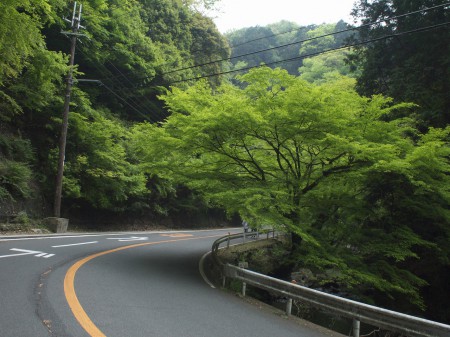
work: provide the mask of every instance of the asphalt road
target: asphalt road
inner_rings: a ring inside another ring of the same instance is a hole
[[[309,327],[304,327],[271,311],[263,310],[230,293],[211,288],[200,275],[198,266],[201,255],[210,250],[213,240],[228,233],[220,230],[177,232],[115,233],[104,234],[20,237],[0,237],[0,337],[102,337],[134,337],[215,336],[220,337],[249,336],[303,336],[314,337],[330,335],[325,332]]]

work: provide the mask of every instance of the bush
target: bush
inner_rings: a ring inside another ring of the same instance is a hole
[[[31,193],[31,189],[29,185],[30,181],[32,177],[32,172],[28,165],[24,163],[8,160],[3,159],[0,163],[0,201],[4,201],[13,200],[16,198],[24,198],[29,197]]]

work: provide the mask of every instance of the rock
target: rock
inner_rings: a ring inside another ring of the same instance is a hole
[[[291,279],[297,283],[298,284],[304,286],[311,286],[316,280],[316,278],[311,270],[306,268],[302,268],[295,272],[291,273]]]
[[[45,225],[46,224],[53,232],[58,233],[63,233],[67,232],[68,225],[69,221],[69,219],[54,217],[50,217],[43,219]]]

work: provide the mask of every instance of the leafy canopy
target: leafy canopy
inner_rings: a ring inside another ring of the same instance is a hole
[[[231,85],[224,85],[212,90],[206,82],[200,82],[185,90],[174,88],[162,97],[172,114],[161,126],[143,124],[136,127],[133,133],[132,142],[138,156],[146,163],[145,170],[181,182],[202,193],[209,202],[227,208],[230,213],[237,212],[254,226],[267,225],[284,228],[303,239],[297,248],[303,265],[320,270],[337,270],[327,282],[336,282],[347,288],[358,288],[360,296],[374,289],[390,296],[401,295],[422,308],[423,303],[418,291],[426,282],[402,265],[406,261],[417,258],[416,247],[433,247],[415,228],[386,221],[386,216],[377,222],[371,211],[382,211],[380,198],[379,203],[371,206],[367,187],[371,177],[395,174],[415,191],[430,189],[440,194],[441,198],[448,199],[447,187],[439,191],[439,182],[449,170],[445,158],[442,131],[433,131],[416,143],[406,135],[416,135],[412,120],[391,118],[400,110],[410,108],[411,104],[392,104],[392,100],[381,96],[361,97],[354,91],[354,79],[342,78],[317,86],[290,75],[284,70],[261,67],[239,77],[242,89]],[[421,173],[420,156],[427,156],[434,168],[429,175]]]

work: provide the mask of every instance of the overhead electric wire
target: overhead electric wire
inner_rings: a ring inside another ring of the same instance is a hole
[[[162,74],[163,75],[179,71],[186,70],[194,68],[208,65],[220,62],[227,61],[237,58],[253,55],[257,53],[269,51],[280,48],[282,48],[301,43],[313,40],[320,38],[325,37],[356,30],[384,22],[388,20],[392,20],[397,19],[415,14],[426,12],[431,10],[436,9],[450,5],[450,2],[448,2],[443,4],[425,8],[423,9],[406,13],[395,16],[382,19],[355,27],[350,28],[336,32],[325,34],[320,36],[302,40],[295,42],[275,47],[273,47],[253,52],[247,54],[243,54],[224,59],[213,61],[206,63],[173,70]],[[239,44],[230,46],[231,49],[235,48],[239,46],[262,40],[281,35],[304,29],[306,27],[302,27],[296,28],[291,30],[270,35],[265,36],[240,43]]]
[[[123,97],[116,92],[109,86],[102,81],[100,80],[94,80],[96,81],[102,86],[104,87],[117,98],[126,105],[136,112],[145,119],[151,122],[156,122],[156,121],[152,116],[141,111],[142,106],[130,100],[129,98],[127,99]]]
[[[268,51],[282,48],[301,43],[347,32],[361,29],[370,26],[391,20],[399,19],[403,17],[426,12],[435,9],[450,5],[450,2],[447,3],[414,11],[391,17],[385,18],[356,27],[354,27],[336,32],[330,33],[315,37],[275,47],[265,49],[253,52],[232,57],[209,62],[202,64],[177,69],[161,74],[164,75],[190,69],[209,65],[234,59],[252,55]],[[380,40],[411,33],[447,25],[449,23],[444,23],[438,25],[430,26],[406,32],[393,34],[375,39],[344,46],[306,55],[302,55],[287,59],[267,63],[264,65],[271,65],[293,61],[319,55],[321,54],[361,45],[366,44]],[[181,80],[173,81],[168,84],[178,83],[206,78],[234,73],[249,70],[261,66],[252,66],[243,68],[222,72],[204,75]],[[134,84],[108,60],[108,62],[121,74],[115,77],[104,78],[103,80],[114,81],[121,77],[125,78],[132,85]],[[267,36],[245,42],[245,44],[267,38]],[[276,34],[268,36],[269,37],[284,34],[295,30]],[[138,78],[135,80],[141,80],[150,78],[150,76]],[[120,83],[120,87],[128,89],[130,88]],[[138,104],[134,103],[139,106],[143,104]]]
[[[104,83],[105,79],[97,81],[104,86],[118,98],[123,102],[130,107],[140,115],[149,121],[154,123],[162,120],[167,117],[167,114],[164,114],[156,109],[151,111],[154,116],[150,113],[146,114],[140,110],[149,110],[148,106],[153,106],[152,102],[144,96],[146,103],[137,101],[131,97],[125,98],[120,95],[111,88]],[[125,86],[115,77],[106,81],[110,82],[113,87],[117,85],[117,82],[121,90],[127,90],[128,93],[132,93],[130,87]],[[128,83],[133,84],[130,79],[123,74],[111,61],[107,60],[108,63],[118,72],[119,72],[120,76],[126,79]],[[99,65],[104,69],[100,69],[98,65],[94,63],[93,65],[100,73],[104,74],[109,71],[103,63]],[[87,54],[81,49],[77,48],[86,58],[88,58]]]
[[[168,116],[163,114],[156,109],[152,112],[156,112],[158,115],[155,120],[150,113],[147,117],[147,115],[141,112],[138,108],[145,110],[149,110],[147,106],[151,106],[153,105],[149,99],[144,96],[144,98],[147,102],[147,104],[141,102],[137,102],[134,98],[130,97],[126,99],[114,92],[115,96],[119,98],[129,106],[133,108],[133,110],[137,112],[146,119],[152,122],[156,122]],[[94,61],[93,67],[97,69],[100,73],[105,74],[110,71],[103,64],[99,64],[104,68],[104,72]],[[119,72],[121,77],[125,78],[130,84],[132,84],[130,80],[111,62],[107,58],[107,61],[111,64],[113,68]],[[110,82],[114,87],[114,79],[118,82],[122,90],[125,89],[130,90],[127,86],[124,87],[120,81],[116,77],[112,77]],[[89,58],[87,55],[78,44],[77,50],[83,54],[87,60]],[[104,82],[98,80],[98,82],[105,86],[108,90],[113,91],[110,87],[105,85]],[[119,17],[130,14],[131,16],[132,12],[126,12],[117,17]],[[134,105],[129,102],[131,101]]]
[[[446,3],[402,14],[391,17],[384,18],[377,21],[367,23],[356,27],[352,27],[347,29],[336,32],[330,33],[315,37],[306,39],[291,43],[252,52],[231,57],[208,62],[206,63],[184,67],[168,71],[161,74],[162,76],[176,72],[179,72],[184,70],[188,70],[222,62],[229,61],[234,59],[252,55],[282,48],[288,47],[293,45],[302,43],[322,38],[360,29],[391,20],[393,20],[408,16],[425,12],[443,7],[449,6],[450,2],[446,2]],[[272,37],[281,35],[289,33],[294,31],[303,29],[305,27],[301,27],[288,31],[270,35],[266,36],[243,42],[244,43],[229,47],[232,48],[242,45],[265,39]],[[137,80],[142,80],[150,78],[152,76],[147,76],[143,77],[137,78]],[[115,77],[110,77],[104,78],[105,80],[120,77],[119,75]]]
[[[127,102],[126,99],[123,98],[102,82],[100,81],[102,86],[103,86],[115,96],[122,101],[127,105],[133,109],[135,111],[147,119],[149,119],[151,122],[152,120],[150,119],[143,113]]]
[[[261,65],[253,66],[246,67],[218,73],[204,75],[187,79],[172,82],[168,84],[171,84],[199,80],[205,78],[213,77],[223,75],[250,70],[251,69],[258,68],[264,66],[269,66],[281,63],[284,63],[302,59],[320,55],[326,53],[363,45],[403,35],[425,31],[445,26],[450,24],[450,22],[446,22],[444,23],[438,24],[398,33],[388,35],[365,41],[358,42],[353,44],[349,44],[339,47],[333,48],[326,50],[322,51],[299,56],[287,59],[272,62]]]
[[[100,80],[92,79],[74,79],[74,82],[80,82],[97,83],[100,85],[98,86],[103,86],[115,96],[125,103],[127,105],[140,114],[146,119],[150,121],[153,121],[148,118],[148,117],[126,101],[126,99],[125,99],[118,94],[108,86],[101,81]]]
[[[130,107],[140,115],[151,122],[156,122],[168,116],[165,115],[163,117],[160,112],[156,111],[157,115],[159,116],[153,116],[150,114],[146,114],[139,109],[148,110],[147,106],[152,105],[150,101],[146,98],[147,102],[147,105],[141,102],[138,102],[134,99],[129,97],[126,99],[121,96],[115,92],[112,88],[108,86],[102,81],[98,80],[98,82],[104,86],[118,98],[128,106]],[[93,66],[101,73],[105,74],[105,72],[109,70],[102,64],[101,65],[105,70],[100,69],[98,65],[94,64]],[[129,91],[129,87],[123,86],[122,82],[117,82],[120,84],[121,90],[126,89]],[[77,46],[77,50],[83,54],[87,58],[88,58],[87,54],[80,48]],[[125,77],[129,83],[133,83],[125,75],[121,74],[121,76]],[[116,70],[120,72],[109,60],[107,60]],[[114,87],[114,83],[111,79],[111,83]],[[155,111],[151,111],[154,113]]]
[[[396,16],[381,19],[377,21],[372,22],[355,27],[353,27],[335,32],[325,34],[315,37],[313,37],[275,47],[272,47],[235,56],[205,63],[197,65],[186,67],[181,68],[169,71],[162,74],[163,75],[181,71],[209,65],[221,62],[228,61],[238,58],[240,58],[278,49],[287,47],[298,44],[315,40],[326,37],[361,29],[370,26],[391,20],[393,20],[407,16],[420,13],[427,12],[427,11],[450,5],[450,2],[447,3],[430,7],[424,9],[406,13]],[[246,42],[248,43],[262,39],[267,38],[265,37],[260,38]]]
[[[261,37],[250,40],[234,45],[230,46],[230,48],[234,48],[243,45],[253,42],[273,37],[290,33],[297,31],[299,31],[305,28],[305,26],[300,27],[292,29],[287,31]],[[397,16],[388,18],[389,19],[395,19],[410,15],[419,13],[430,10],[435,9],[449,5],[450,5],[450,2],[447,2],[447,3],[431,7],[427,7],[426,9],[419,10],[398,15]],[[385,21],[387,20],[385,19],[363,25],[356,27],[358,28],[362,28],[366,26],[367,25],[371,25]]]
[[[131,80],[118,69],[111,61],[107,60],[110,65],[129,83],[133,86],[135,86],[134,85]],[[147,105],[143,105],[142,103],[137,103],[138,106],[146,108],[147,106],[151,106],[153,105],[151,101],[146,97],[144,95],[144,100],[145,100]],[[156,112],[158,114],[158,118],[161,119],[162,119],[168,116],[161,113],[157,109]],[[123,86],[120,87],[124,88],[129,89],[129,87]],[[132,100],[136,105],[136,102],[133,98]]]

